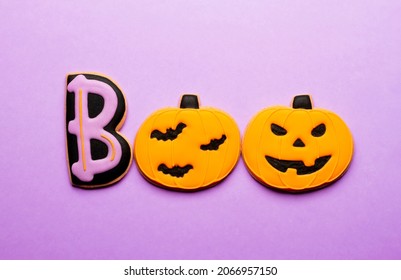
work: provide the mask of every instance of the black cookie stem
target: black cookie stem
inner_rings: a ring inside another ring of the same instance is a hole
[[[312,102],[310,96],[311,95],[296,95],[293,100],[292,107],[295,109],[312,109]]]
[[[199,109],[199,104],[198,97],[197,95],[193,95],[187,94],[182,96],[180,104],[180,108],[182,109],[186,108]]]

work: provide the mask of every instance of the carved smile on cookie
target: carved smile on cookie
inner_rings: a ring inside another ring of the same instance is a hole
[[[266,159],[269,164],[279,171],[285,173],[289,167],[297,170],[297,175],[302,175],[311,174],[319,170],[330,160],[331,156],[329,155],[327,156],[320,157],[315,160],[315,164],[312,166],[304,166],[306,165],[302,161],[284,160],[280,160],[269,156],[265,156]]]
[[[188,164],[183,167],[176,165],[171,168],[168,167],[164,164],[160,164],[158,167],[158,171],[160,171],[167,175],[168,175],[179,178],[184,177],[185,174],[189,172],[189,170],[193,169],[193,166]]]

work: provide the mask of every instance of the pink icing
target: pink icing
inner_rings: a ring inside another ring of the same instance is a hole
[[[77,136],[77,140],[79,155],[79,160],[72,165],[71,169],[72,173],[82,181],[89,182],[93,179],[94,175],[105,172],[117,166],[122,156],[122,149],[120,144],[116,138],[104,128],[112,119],[115,115],[118,103],[117,95],[110,85],[101,81],[88,79],[82,75],[78,75],[67,86],[68,91],[75,93],[75,119],[69,122],[68,127],[68,131]],[[93,94],[97,94],[103,97],[104,101],[104,107],[100,114],[91,119],[88,114],[88,92]],[[93,160],[91,156],[90,139],[95,139],[103,142],[108,148],[108,153],[106,157],[102,159]],[[80,128],[80,122],[79,93],[81,89],[82,95],[82,128]],[[111,143],[103,137],[105,137],[113,143],[114,149],[114,159]],[[84,153],[83,155],[81,138],[83,138],[84,144]],[[86,170],[84,170],[84,162],[83,157],[85,157],[85,164]]]

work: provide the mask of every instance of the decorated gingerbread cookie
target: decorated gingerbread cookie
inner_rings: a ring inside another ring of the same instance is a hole
[[[353,152],[353,140],[349,129],[342,119],[332,112],[321,109],[312,108],[312,103],[309,95],[299,95],[294,98],[292,108],[279,106],[267,108],[258,113],[249,123],[244,136],[242,150],[244,162],[254,178],[263,184],[276,189],[295,192],[306,191],[325,186],[337,180],[346,170],[351,160]]]
[[[121,127],[125,119],[126,113],[126,103],[123,94],[116,84],[109,79],[101,75],[84,73],[86,74],[72,74],[67,76],[66,113],[67,153],[69,172],[71,181],[74,186],[90,189],[107,186],[121,179],[126,173],[130,165],[132,157],[131,149],[129,143],[118,131]]]
[[[227,114],[217,109],[204,107],[199,108],[198,96],[194,95],[183,95],[180,104],[180,108],[166,108],[155,112],[143,123],[138,132],[134,143],[135,157],[140,172],[153,184],[169,189],[185,191],[193,191],[213,186],[225,178],[233,169],[239,157],[240,151],[240,133],[235,121]]]

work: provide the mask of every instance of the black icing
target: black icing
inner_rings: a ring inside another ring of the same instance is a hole
[[[160,171],[167,175],[173,176],[174,177],[178,177],[178,178],[182,177],[192,169],[193,169],[193,166],[188,164],[183,167],[176,165],[171,168],[169,168],[164,164],[160,164],[158,167],[158,171]]]
[[[116,112],[112,120],[103,128],[116,138],[120,144],[122,149],[122,156],[117,166],[110,170],[99,174],[95,174],[93,180],[89,182],[85,182],[78,179],[71,171],[71,165],[79,160],[77,141],[76,135],[68,133],[68,123],[75,118],[75,95],[67,90],[66,99],[66,120],[67,142],[67,152],[71,181],[74,186],[91,189],[97,186],[105,186],[121,177],[127,170],[131,162],[132,153],[129,143],[120,135],[115,130],[123,118],[126,110],[126,105],[123,94],[119,88],[112,81],[105,77],[93,74],[82,74],[88,79],[101,81],[111,86],[117,97],[118,102]],[[95,115],[99,109],[104,107],[104,102],[103,98],[96,98],[88,97],[88,102],[89,118],[90,114]],[[92,160],[104,155],[104,146],[95,144],[94,148],[91,145],[91,152]],[[77,76],[81,74],[76,74],[67,76],[67,85]]]
[[[70,92],[67,92],[66,101],[66,120],[67,142],[67,154],[69,161],[69,171],[72,164],[73,163],[78,161],[79,157],[78,153],[77,140],[77,136],[74,134],[70,134],[68,131],[68,125],[69,121],[74,119],[75,117],[75,95],[73,94],[67,94]],[[67,84],[68,86],[68,81]]]
[[[88,114],[90,118],[94,118],[100,114],[104,107],[104,98],[101,96],[95,93],[88,93]]]
[[[297,139],[296,140],[293,144],[294,147],[305,147],[305,145],[303,141],[299,138]]]
[[[90,147],[91,151],[92,159],[95,160],[106,158],[108,153],[108,149],[107,145],[103,142],[99,140],[95,139],[90,139]]]
[[[173,140],[177,138],[179,134],[181,134],[183,130],[186,126],[184,123],[179,123],[175,129],[171,128],[168,128],[165,133],[163,133],[158,130],[153,130],[151,133],[150,138],[155,138],[158,140],[166,141],[169,140]]]
[[[192,95],[188,94],[182,96],[180,104],[180,108],[182,109],[186,108],[199,109],[199,103],[198,98],[196,95]]]
[[[271,130],[274,134],[278,136],[282,136],[287,134],[287,130],[280,126],[276,124],[272,123],[271,126]]]
[[[312,102],[309,95],[299,95],[294,97],[292,107],[295,109],[312,109]]]
[[[324,123],[320,124],[313,129],[311,133],[313,137],[319,137],[323,136],[326,131],[326,127]]]
[[[227,138],[225,134],[223,134],[221,138],[217,139],[213,139],[207,144],[201,145],[200,148],[205,151],[210,150],[218,150],[219,146],[223,144]]]
[[[281,160],[269,156],[265,156],[265,157],[269,164],[279,171],[285,173],[289,167],[297,170],[297,175],[304,175],[313,173],[319,170],[330,160],[331,156],[326,156],[320,157],[315,160],[315,164],[312,166],[305,166],[303,162],[303,161]]]

